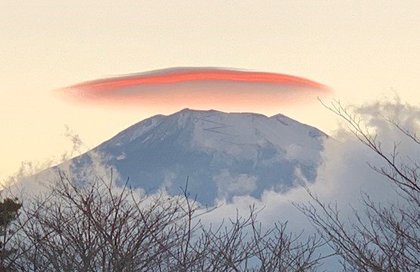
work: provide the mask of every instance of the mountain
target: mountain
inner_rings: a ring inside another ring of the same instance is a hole
[[[188,177],[188,191],[202,203],[211,204],[217,199],[224,198],[230,200],[233,196],[250,195],[259,198],[265,190],[284,191],[294,186],[303,178],[313,182],[316,177],[316,170],[320,162],[320,153],[323,148],[323,140],[328,136],[316,128],[298,122],[280,114],[270,117],[253,113],[226,113],[214,110],[204,111],[185,109],[169,116],[157,115],[137,123],[90,151],[72,160],[73,169],[77,169],[91,163],[93,154],[101,154],[104,162],[117,170],[122,178],[121,183],[129,176],[129,186],[140,187],[151,193],[164,188],[171,194],[179,194],[184,187]]]

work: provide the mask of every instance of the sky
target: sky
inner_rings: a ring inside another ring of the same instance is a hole
[[[73,145],[66,136],[69,129],[81,137],[84,150],[94,147],[132,124],[157,113],[172,113],[175,108],[116,105],[111,107],[97,103],[80,103],[66,98],[59,90],[82,82],[173,67],[225,67],[235,69],[292,75],[318,82],[331,88],[332,92],[326,99],[338,99],[347,104],[361,104],[397,95],[412,104],[419,105],[420,37],[420,3],[416,1],[260,1],[111,1],[107,0],[97,1],[21,1],[1,0],[0,5],[0,76],[0,150],[3,155],[0,160],[0,179],[17,172],[22,161],[41,162],[58,159]],[[322,106],[314,96],[313,101],[282,103],[276,108],[271,107],[251,108],[255,111],[269,115],[281,113],[302,122],[313,125],[330,134],[337,128],[336,117]]]

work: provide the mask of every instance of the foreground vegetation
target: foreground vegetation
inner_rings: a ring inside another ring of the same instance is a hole
[[[24,271],[238,271],[253,270],[274,271],[304,271],[314,269],[317,265],[320,257],[315,255],[315,249],[321,245],[321,240],[311,236],[303,240],[286,232],[286,225],[280,224],[264,231],[256,219],[255,210],[251,209],[249,217],[244,218],[238,217],[218,226],[210,227],[203,226],[198,219],[198,206],[186,196],[173,198],[162,195],[155,197],[142,197],[126,187],[116,190],[113,186],[100,179],[83,187],[77,186],[62,172],[59,181],[49,194],[43,199],[24,208],[20,216],[9,229],[13,230],[6,242],[7,253],[2,260],[4,269]]]

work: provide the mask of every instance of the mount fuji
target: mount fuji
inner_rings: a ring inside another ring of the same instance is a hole
[[[188,190],[192,196],[196,196],[198,201],[204,204],[211,204],[218,199],[230,200],[235,196],[249,195],[258,198],[267,190],[285,191],[297,185],[304,180],[311,182],[315,181],[317,168],[321,162],[320,154],[323,149],[323,142],[328,136],[316,128],[306,125],[280,114],[269,117],[253,113],[228,113],[212,110],[204,111],[185,109],[170,115],[157,115],[142,121],[130,127],[88,152],[70,161],[73,171],[92,163],[92,153],[100,153],[105,164],[117,170],[123,183],[125,178],[129,178],[128,185],[134,188],[142,188],[148,193],[164,190],[173,195],[179,194],[186,185],[188,178]]]

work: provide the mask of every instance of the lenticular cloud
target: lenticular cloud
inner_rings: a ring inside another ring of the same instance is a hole
[[[112,105],[133,105],[147,107],[155,107],[175,106],[182,107],[209,108],[222,107],[226,105],[244,107],[251,105],[265,107],[276,106],[305,101],[327,94],[329,90],[325,85],[303,78],[284,74],[215,68],[172,68],[136,74],[97,80],[74,85],[61,90],[64,94],[74,98],[79,101]]]

